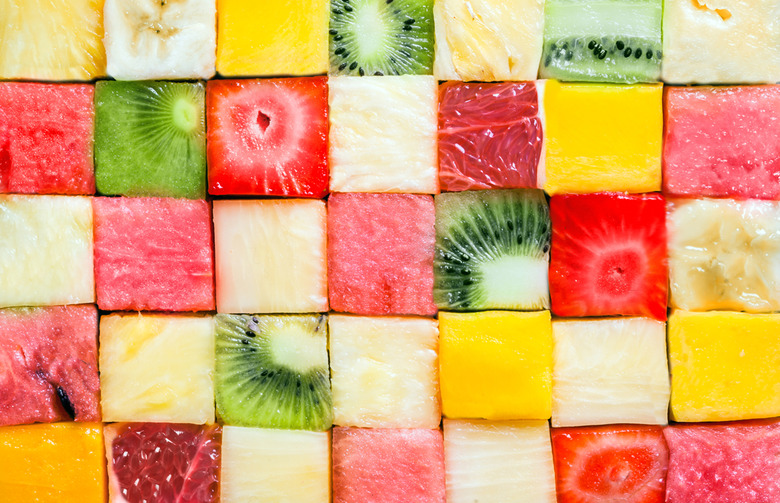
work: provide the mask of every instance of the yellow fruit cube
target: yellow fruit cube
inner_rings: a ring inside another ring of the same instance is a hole
[[[218,20],[217,71],[224,76],[310,75],[327,73],[328,65],[329,0],[218,0],[217,5]]]
[[[443,414],[450,418],[518,419],[549,419],[551,415],[552,333],[550,311],[526,312],[487,311],[476,313],[439,313],[440,341],[439,351],[440,365],[440,382]]]
[[[588,193],[604,191],[622,191],[634,193],[659,191],[661,187],[661,167],[663,126],[662,85],[566,84],[551,80],[545,83],[544,94],[546,153],[544,172],[540,176],[543,187],[548,194],[571,193]]]
[[[672,418],[677,421],[727,421],[780,416],[780,314],[752,314],[732,312],[701,312],[674,311],[669,319],[669,353],[671,372],[671,406]]]

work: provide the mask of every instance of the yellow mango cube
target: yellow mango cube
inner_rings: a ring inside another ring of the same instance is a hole
[[[552,333],[550,311],[526,312],[487,311],[476,313],[439,313],[440,340],[439,344],[440,380],[443,415],[450,418],[521,419],[549,419],[551,415]]]
[[[542,186],[548,194],[614,191],[637,193],[657,191],[661,190],[661,169],[663,122],[662,85],[566,84],[550,80],[545,83],[544,97],[546,149],[544,171],[540,175]]]
[[[672,418],[677,421],[727,421],[780,416],[780,314],[753,314],[733,312],[700,312],[674,311],[668,320],[669,353],[671,373],[671,406]]]

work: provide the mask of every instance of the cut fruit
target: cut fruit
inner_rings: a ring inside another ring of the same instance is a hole
[[[385,0],[332,0],[329,31],[330,39],[330,75],[411,75],[432,74],[434,38],[433,15],[433,0],[397,0],[389,2]]]
[[[536,82],[495,84],[446,82],[440,86],[438,143],[439,157],[439,181],[442,191],[456,191],[498,188],[535,188],[537,184],[537,169],[541,160],[543,144],[542,121]]]
[[[658,81],[661,73],[662,41],[662,20],[663,2],[659,0],[590,0],[586,1],[564,0],[550,0],[545,3],[544,48],[540,70],[540,79],[555,78],[560,80],[629,83]]]
[[[206,183],[205,86],[201,83],[147,82],[123,82],[100,81],[96,85],[95,173],[98,192],[113,195],[174,197],[196,199],[205,199]]]
[[[435,0],[434,5],[434,17],[436,34],[434,75],[440,80],[485,81],[512,81],[536,79],[542,50],[543,14],[544,3],[536,0]]]
[[[437,428],[441,419],[438,383],[438,331],[436,321],[428,318],[359,317],[339,315],[330,315],[329,344],[334,405],[335,424],[342,426],[354,426],[376,428]]]
[[[217,503],[219,499],[219,485],[221,429],[218,425],[202,426],[183,424],[141,423],[119,423],[107,425],[105,429],[106,456],[108,460],[109,498],[112,503],[138,503],[151,501],[177,503]]]
[[[518,495],[522,494],[522,501],[537,503],[556,503],[555,480],[549,427],[547,421],[522,421],[504,422],[445,419],[443,424],[445,461],[447,481],[447,503],[499,502],[518,501]]]
[[[657,426],[618,426],[553,429],[551,434],[555,465],[558,499],[558,503],[596,503],[608,501],[626,503],[663,503],[668,459],[668,451],[661,428]]]
[[[336,311],[368,315],[408,314],[433,315],[436,311],[431,292],[433,283],[434,205],[431,196],[404,194],[355,194],[332,194],[328,202],[328,245],[329,291],[331,308]]]
[[[300,429],[320,431],[329,429],[333,423],[333,412],[327,348],[327,323],[324,315],[274,316],[224,315],[216,315],[216,372],[215,385],[217,413],[224,424],[267,428]]]
[[[647,316],[660,320],[666,320],[667,310],[666,205],[663,197],[657,194],[637,195],[603,193],[597,194],[555,196],[551,199],[550,210],[553,230],[550,269],[550,285],[553,314],[566,317],[629,315]]]
[[[670,388],[667,361],[665,323],[645,318],[624,318],[597,320],[557,320],[553,322],[553,357],[552,426],[579,426],[622,423],[667,425]]]
[[[437,83],[433,76],[408,76],[358,77],[333,77],[329,79],[330,127],[330,161],[331,171],[330,190],[334,192],[373,192],[438,193],[437,160]]]
[[[214,0],[148,0],[140,2],[136,0],[105,0],[105,46],[107,57],[107,74],[118,80],[185,79],[209,79],[215,75],[216,49],[216,6]]]
[[[326,77],[311,78],[216,81],[210,81],[207,86],[209,193],[213,195],[272,195],[323,198],[328,191],[328,90]]]
[[[548,271],[551,228],[547,203],[541,190],[505,189],[440,194],[436,196],[436,252],[434,264],[434,300],[441,309],[464,311],[492,309],[535,310],[549,308]]]

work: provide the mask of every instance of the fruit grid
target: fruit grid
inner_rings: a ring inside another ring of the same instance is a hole
[[[716,1],[416,0],[154,0],[0,0],[0,80],[0,137],[0,501],[250,502],[599,502],[742,503],[780,501],[780,338],[780,85],[780,0]]]

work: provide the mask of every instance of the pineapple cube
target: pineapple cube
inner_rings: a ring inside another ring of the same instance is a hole
[[[334,405],[334,423],[338,425],[379,428],[437,428],[441,418],[439,399],[437,357],[438,333],[436,320],[425,318],[362,317],[342,315],[331,315],[329,321],[331,376]]]
[[[91,201],[89,197],[43,196],[37,195],[25,196],[8,195],[0,197],[0,286],[0,307],[76,304],[94,302],[93,247],[93,217]]]
[[[329,81],[330,127],[330,155],[331,171],[330,190],[334,192],[373,192],[436,193],[438,189],[437,146],[437,128],[438,86],[434,76],[408,76],[331,77]]]
[[[552,331],[549,311],[525,312],[486,311],[475,313],[439,313],[440,343],[439,349],[441,393],[443,414],[450,418],[521,419],[549,419],[551,415]]]
[[[324,201],[314,200],[287,199],[283,200],[233,200],[215,201],[213,205],[215,243],[217,311],[221,313],[307,313],[327,311],[326,210]]]
[[[100,321],[100,346],[99,365],[101,377],[102,409],[104,421],[204,423],[213,423],[215,414],[213,377],[215,362],[215,346],[214,325],[212,317],[137,313],[104,315]]]
[[[518,493],[523,495],[522,501],[530,503],[556,503],[555,479],[549,427],[547,421],[498,421],[445,419],[443,424],[445,463],[447,483],[447,503],[499,502],[516,501]]]
[[[780,314],[753,314],[730,312],[714,312],[698,313],[675,310],[669,318],[669,355],[671,375],[671,414],[674,421],[729,421],[780,416],[780,408]]]
[[[330,503],[330,438],[328,432],[293,431],[224,426],[222,438],[221,499],[223,503],[236,503],[268,501],[307,503]]]
[[[670,388],[667,364],[665,323],[647,318],[616,318],[597,320],[558,320],[553,322],[553,356],[552,423],[553,427],[595,425],[619,423],[667,424]]]

